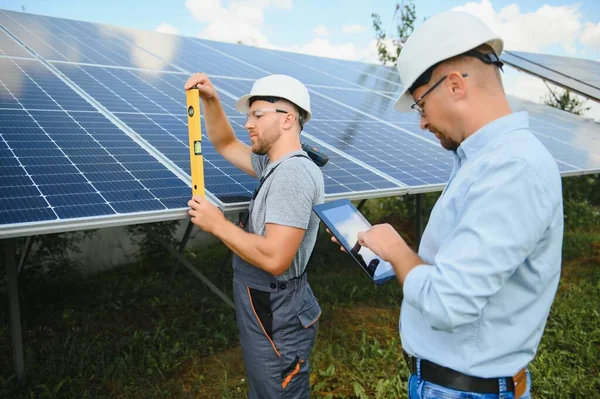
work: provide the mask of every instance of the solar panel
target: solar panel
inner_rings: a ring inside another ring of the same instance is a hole
[[[50,18],[23,13],[0,10],[0,24],[7,29],[15,36],[44,59],[50,61],[63,61],[142,68],[154,68],[162,66],[169,70],[177,70],[172,66],[170,66],[156,56],[127,41],[125,36],[119,34],[119,29],[104,27],[100,25],[56,18]]]
[[[313,91],[319,96],[314,100],[318,103],[323,104],[324,100],[321,99],[325,96],[329,99],[335,100],[343,104],[345,108],[349,107],[380,120],[401,124],[418,124],[418,120],[410,113],[400,113],[392,109],[396,98],[391,98],[375,91],[363,90],[354,90],[334,88],[317,88]],[[327,116],[332,116],[329,112]],[[331,101],[326,102],[331,104]]]
[[[268,74],[265,71],[254,65],[244,63],[237,60],[228,54],[219,51],[207,45],[208,41],[204,41],[199,39],[186,38],[182,38],[182,51],[175,53],[171,61],[190,72],[202,71],[210,75],[225,76],[244,78],[255,80]],[[150,46],[148,49],[152,51]]]
[[[57,68],[151,145],[163,154],[185,173],[189,175],[188,134],[182,90],[187,74],[140,71],[82,65],[56,64]],[[247,175],[223,159],[206,139],[203,148],[203,154],[205,162],[205,188],[227,204],[235,204],[248,202],[257,183],[256,179]],[[234,99],[249,91],[253,81],[215,78],[214,82],[219,88],[223,88],[233,96],[225,95],[221,96],[227,114],[231,119],[235,132],[242,142],[250,144],[247,133],[243,127],[244,121],[234,109]],[[338,194],[342,192],[353,194],[357,191],[369,191],[378,188],[374,186],[357,187],[351,184],[339,185],[333,180],[326,180],[331,183],[325,186],[327,194]],[[328,171],[326,167],[322,172],[327,176]]]
[[[312,121],[305,129],[310,134],[373,168],[382,172],[411,188],[414,192],[435,187],[440,187],[448,180],[453,161],[450,153],[418,137],[381,122],[353,121],[346,122],[334,121]]]
[[[572,90],[584,96],[592,99],[596,101],[600,101],[600,62],[568,57],[513,51],[505,51],[501,57],[504,62],[518,69],[554,83],[564,88]]]
[[[323,148],[331,160],[323,169],[326,197],[359,199],[440,190],[448,179],[453,163],[452,157],[432,134],[421,130],[418,114],[394,112],[393,106],[401,87],[395,68],[349,61],[336,60],[238,45],[0,10],[0,65],[3,71],[0,81],[0,188],[0,235],[32,232],[41,223],[57,231],[100,225],[183,218],[190,193],[188,136],[183,83],[193,71],[206,71],[212,78],[238,139],[249,144],[244,117],[234,110],[236,98],[249,92],[255,79],[273,73],[291,74],[306,83],[311,93],[313,120],[306,125],[301,140]],[[599,170],[598,125],[560,111],[512,98],[513,108],[529,110],[532,130],[553,154],[563,174],[591,173]],[[216,153],[208,139],[203,146],[207,194],[228,212],[245,207],[258,181],[240,171]],[[31,54],[19,41],[36,53]]]
[[[395,66],[388,66],[348,60],[334,59],[323,59],[328,62],[334,64],[339,68],[346,69],[352,69],[362,74],[365,73],[372,75],[385,82],[385,86],[381,87],[369,88],[378,91],[391,91],[396,92],[402,89],[402,84],[399,75]],[[389,86],[388,82],[393,83]]]
[[[530,129],[547,148],[557,161],[560,171],[564,174],[576,172],[594,173],[600,171],[600,124],[594,120],[582,118],[573,114],[554,108],[511,97],[511,108],[516,111],[527,111],[530,119]]]
[[[329,157],[329,161],[326,166],[322,169],[324,176],[326,193],[329,199],[342,198],[364,198],[366,194],[370,198],[385,196],[400,195],[405,193],[406,189],[380,173],[377,173],[350,160],[347,156],[343,156],[334,151],[326,151]],[[310,145],[323,149],[323,143],[310,138],[304,133],[302,140]]]
[[[1,76],[0,103],[0,145],[2,198],[0,202],[0,225],[50,220],[62,221],[72,219],[184,208],[189,198],[189,187],[72,90],[37,60],[0,59]]]

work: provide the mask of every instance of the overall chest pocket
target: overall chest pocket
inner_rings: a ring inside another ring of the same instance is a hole
[[[298,312],[298,318],[303,328],[308,328],[316,322],[319,318],[321,314],[321,308],[312,290],[307,283],[302,289],[300,293],[299,298],[300,306]]]

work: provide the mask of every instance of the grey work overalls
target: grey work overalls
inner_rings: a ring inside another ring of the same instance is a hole
[[[246,262],[234,253],[233,258],[234,277],[233,282],[233,291],[236,310],[236,319],[245,362],[250,399],[289,398],[310,398],[309,358],[315,338],[321,309],[307,281],[306,271],[301,276],[288,281],[278,281],[273,275]],[[251,212],[254,199],[267,175],[256,190],[250,206]]]
[[[250,399],[281,398],[310,398],[309,376],[309,359],[316,333],[321,309],[307,281],[306,272],[301,277],[285,282],[277,281],[273,275],[249,264],[234,254],[233,261],[234,272],[233,289],[238,329],[245,362]]]

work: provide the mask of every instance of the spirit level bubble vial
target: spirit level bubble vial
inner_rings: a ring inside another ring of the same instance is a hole
[[[186,94],[187,98],[188,129],[189,135],[190,160],[192,187],[192,194],[205,197],[204,176],[202,144],[201,119],[199,89],[188,89]]]

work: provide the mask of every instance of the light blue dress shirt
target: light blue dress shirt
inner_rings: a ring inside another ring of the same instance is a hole
[[[528,129],[528,113],[519,112],[495,120],[468,137],[456,151],[453,171],[444,192],[433,209],[419,248],[419,254],[425,263],[411,270],[404,281],[400,328],[403,348],[412,355],[470,375],[486,378],[512,376],[532,360],[538,347],[557,288],[560,274],[563,231],[563,206],[560,174],[555,160]]]

